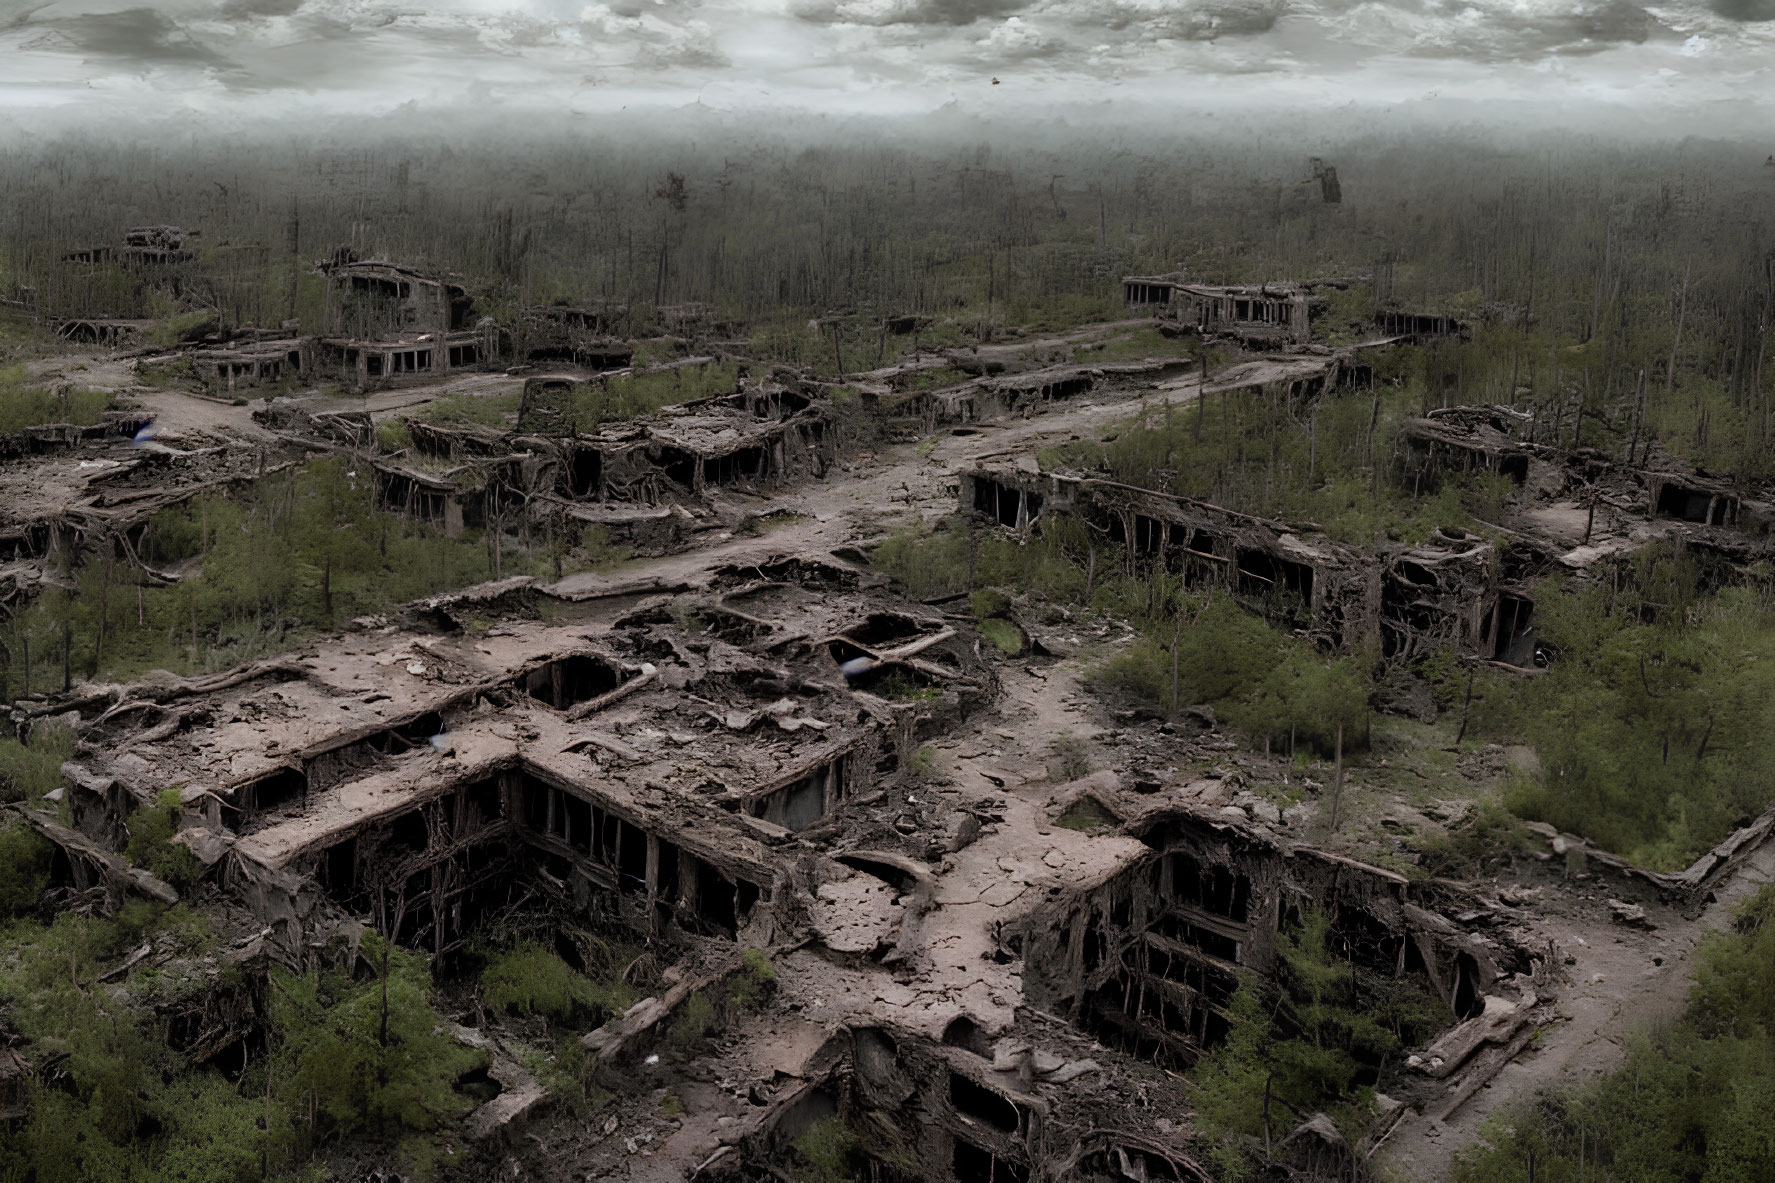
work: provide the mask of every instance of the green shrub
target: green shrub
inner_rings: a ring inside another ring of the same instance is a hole
[[[203,868],[187,846],[171,841],[177,831],[182,797],[178,788],[163,791],[155,805],[139,807],[129,820],[130,838],[124,852],[129,861],[182,891],[189,889],[201,877]]]
[[[64,382],[52,388],[35,384],[28,378],[24,366],[0,367],[0,435],[20,432],[27,428],[52,424],[92,425],[100,421],[115,397],[110,392],[76,389]]]
[[[1518,728],[1536,749],[1541,774],[1512,783],[1505,801],[1516,814],[1583,835],[1635,863],[1665,871],[1686,866],[1737,826],[1775,803],[1775,750],[1765,741],[1775,717],[1775,609],[1750,589],[1730,589],[1708,598],[1696,595],[1692,559],[1654,554],[1641,557],[1642,574],[1618,591],[1606,585],[1584,590],[1544,583],[1537,601],[1538,635],[1557,655],[1545,676],[1517,683],[1507,712],[1485,703],[1478,722],[1488,729]]]
[[[388,945],[373,932],[363,937],[359,953],[377,971],[361,981],[340,974],[299,976],[273,969],[272,1019],[277,1041],[279,1087],[284,1096],[295,1100],[302,1110],[313,1104],[331,1127],[343,1134],[387,1133],[397,1128],[428,1131],[457,1118],[468,1108],[468,1101],[452,1089],[455,1081],[486,1058],[483,1053],[459,1046],[442,1029],[442,1021],[430,1004],[430,972],[425,958]]]
[[[1514,816],[1499,801],[1486,801],[1451,827],[1446,834],[1427,835],[1416,843],[1422,857],[1419,865],[1430,875],[1447,878],[1465,878],[1479,874],[1490,859],[1526,853],[1533,845],[1531,836],[1519,819]]]
[[[1731,929],[1710,934],[1697,953],[1694,984],[1684,1016],[1665,1033],[1633,1035],[1621,1066],[1585,1087],[1558,1089],[1518,1101],[1490,1119],[1474,1142],[1456,1153],[1453,1174],[1456,1183],[1555,1183],[1607,1177],[1618,1180],[1749,1180],[1767,1177],[1771,1140],[1768,1098],[1775,1095],[1775,888],[1766,885],[1739,912]]]
[[[1308,644],[1247,613],[1225,596],[1205,602],[1189,595],[1174,610],[1186,615],[1181,629],[1165,617],[1151,622],[1140,640],[1092,674],[1094,685],[1140,700],[1163,714],[1171,709],[1175,676],[1177,707],[1210,704],[1222,719],[1252,738],[1294,739],[1329,753],[1335,747],[1337,728],[1342,723],[1346,750],[1366,742],[1368,679],[1359,657],[1325,658]]]
[[[497,1011],[521,1015],[541,1015],[563,1026],[595,1026],[626,1010],[636,1000],[634,991],[619,979],[598,982],[574,970],[554,952],[534,942],[527,942],[496,955],[482,972],[481,983],[487,1005]]]
[[[45,794],[63,786],[61,765],[72,756],[75,736],[72,729],[64,725],[41,723],[32,729],[29,743],[23,744],[10,737],[0,737],[0,802],[25,802],[36,806]]]
[[[1076,780],[1091,772],[1090,747],[1084,740],[1063,731],[1049,742],[1050,752],[1054,759],[1054,776],[1057,781],[1068,782]]]
[[[33,911],[44,888],[48,883],[54,850],[54,846],[23,823],[0,824],[0,919],[16,917]]]
[[[1356,967],[1334,951],[1331,923],[1323,913],[1307,912],[1297,925],[1285,926],[1279,934],[1280,963],[1273,982],[1244,971],[1230,1004],[1231,1027],[1227,1040],[1197,1063],[1193,1076],[1197,1086],[1192,1095],[1200,1128],[1218,1139],[1263,1138],[1266,1093],[1287,1104],[1272,1107],[1272,1121],[1291,1127],[1294,1120],[1281,1114],[1326,1112],[1354,1145],[1374,1115],[1372,1089],[1356,1081],[1404,1046],[1415,1044],[1451,1021],[1446,1008],[1413,977],[1395,978]],[[1253,1167],[1236,1150],[1218,1155],[1219,1177],[1234,1179],[1253,1176]]]
[[[667,1027],[664,1038],[666,1046],[680,1054],[687,1054],[697,1047],[716,1026],[718,1017],[714,1004],[704,992],[696,991],[686,997]]]
[[[979,631],[1001,652],[1010,656],[1015,656],[1022,652],[1024,640],[1023,635],[1016,625],[1006,619],[995,617],[989,617],[978,622]]]
[[[777,970],[767,954],[761,949],[749,948],[743,952],[741,969],[726,983],[726,1003],[740,1014],[761,1009],[776,986]]]

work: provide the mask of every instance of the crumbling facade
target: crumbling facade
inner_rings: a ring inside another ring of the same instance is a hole
[[[427,381],[456,370],[486,368],[498,354],[497,328],[476,321],[472,299],[461,285],[408,266],[386,262],[337,259],[319,264],[327,282],[323,329],[316,345],[316,364],[359,391]]]
[[[189,241],[201,233],[172,226],[146,226],[126,229],[121,243],[84,247],[63,255],[64,262],[90,265],[113,264],[132,269],[166,267],[191,261],[196,256]]]
[[[1127,277],[1122,280],[1124,300],[1130,310],[1144,311],[1205,334],[1222,334],[1246,341],[1304,345],[1310,338],[1310,297],[1304,289],[1291,285],[1215,286],[1186,283],[1179,274],[1171,276]]]
[[[1446,526],[1419,547],[1352,548],[1319,534],[1192,499],[1083,476],[984,468],[961,476],[958,506],[1016,532],[1040,531],[1044,521],[1063,514],[1083,520],[1089,533],[1139,567],[1153,565],[1182,576],[1185,585],[1224,587],[1252,610],[1328,650],[1357,650],[1374,641],[1385,658],[1403,660],[1448,648],[1514,666],[1534,664],[1532,579],[1553,567],[1546,549],[1519,540],[1501,545]]]

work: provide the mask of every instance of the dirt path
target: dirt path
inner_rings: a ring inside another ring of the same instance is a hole
[[[891,444],[873,455],[839,465],[827,478],[755,500],[760,508],[768,507],[806,516],[804,520],[776,528],[762,537],[715,536],[709,545],[676,555],[624,565],[614,570],[570,575],[553,586],[558,593],[577,599],[618,593],[644,582],[697,585],[715,567],[780,553],[825,554],[842,547],[870,541],[891,529],[916,519],[931,520],[954,511],[956,478],[971,467],[987,460],[1032,457],[1037,450],[1075,437],[1085,437],[1136,412],[1140,398],[1152,391],[1130,386],[1045,415],[993,424],[978,424],[937,434],[921,456],[919,444]],[[1185,406],[1192,396],[1173,393],[1172,405]]]
[[[1383,1179],[1401,1182],[1450,1179],[1454,1153],[1474,1140],[1486,1119],[1541,1090],[1582,1085],[1618,1066],[1632,1034],[1673,1021],[1684,1009],[1693,979],[1693,952],[1707,933],[1728,926],[1734,908],[1775,878],[1775,845],[1766,845],[1716,890],[1716,900],[1691,918],[1647,900],[1645,909],[1657,928],[1647,933],[1611,922],[1607,901],[1628,891],[1622,880],[1611,875],[1575,882],[1535,907],[1534,925],[1576,962],[1566,967],[1557,1007],[1562,1020],[1544,1031],[1538,1043],[1509,1065],[1443,1124],[1423,1115],[1407,1118],[1373,1160]]]

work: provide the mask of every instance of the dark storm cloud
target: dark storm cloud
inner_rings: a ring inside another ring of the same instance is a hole
[[[1743,22],[1760,22],[1775,21],[1775,0],[1710,0],[1710,8],[1716,14],[1731,20]]]
[[[41,23],[65,37],[74,51],[85,55],[133,61],[145,66],[168,65],[202,65],[225,66],[231,64],[215,51],[194,40],[176,23],[156,10],[144,7],[115,12],[74,16]]]
[[[1648,11],[1629,0],[1600,0],[1563,9],[1527,11],[1506,0],[1482,7],[1483,22],[1449,19],[1443,32],[1428,36],[1417,52],[1480,61],[1541,58],[1551,54],[1570,55],[1592,54],[1624,44],[1643,44],[1660,25]],[[1451,0],[1450,8],[1460,4],[1457,12],[1437,11],[1452,18],[1473,11],[1463,0]]]
[[[1079,27],[1093,26],[1117,32],[1132,30],[1149,36],[1183,40],[1211,40],[1224,36],[1252,36],[1269,32],[1286,9],[1285,0],[1202,0],[1198,2],[1140,5],[1121,0],[1107,0],[1073,9],[1073,19]]]
[[[896,0],[888,4],[859,3],[854,0],[795,0],[790,9],[800,20],[817,24],[852,24],[879,27],[898,25],[921,25],[963,27],[984,19],[998,19],[1023,11],[1027,6],[1026,0]]]
[[[227,0],[218,13],[224,20],[240,20],[261,17],[273,17],[290,16],[303,6],[304,0]]]

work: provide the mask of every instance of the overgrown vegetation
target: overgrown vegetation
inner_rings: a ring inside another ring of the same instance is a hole
[[[113,396],[108,392],[78,388],[68,381],[46,383],[30,380],[23,365],[0,367],[0,436],[51,423],[84,426],[99,423],[112,404]]]
[[[1211,392],[1207,398],[1145,403],[1138,417],[1105,431],[1105,441],[1079,440],[1041,453],[1044,468],[1098,472],[1122,482],[1191,496],[1246,513],[1315,525],[1340,541],[1366,545],[1388,542],[1419,543],[1441,525],[1476,531],[1499,516],[1513,484],[1485,471],[1447,480],[1433,493],[1400,486],[1392,478],[1393,447],[1399,425],[1431,407],[1425,349],[1373,357],[1375,389],[1325,396],[1305,405],[1292,401],[1284,388]]]
[[[24,916],[35,909],[49,878],[54,847],[23,823],[11,819],[0,821],[0,921]]]
[[[28,742],[22,743],[10,736],[0,736],[0,803],[23,802],[34,806],[40,803],[44,795],[63,785],[61,765],[73,755],[74,735],[72,728],[60,723],[40,722],[32,728]]]
[[[1544,1094],[1515,1105],[1488,1123],[1479,1140],[1456,1156],[1455,1183],[1565,1183],[1609,1179],[1624,1183],[1665,1183],[1670,1180],[1727,1181],[1765,1178],[1772,1155],[1768,1099],[1775,1094],[1775,887],[1766,886],[1741,911],[1732,930],[1711,934],[1696,954],[1695,982],[1685,1014],[1668,1031],[1638,1033],[1620,1067],[1589,1086]]]
[[[272,1016],[277,1035],[278,1080],[273,1084],[295,1122],[288,1131],[299,1154],[332,1134],[388,1136],[402,1130],[431,1130],[468,1110],[468,1100],[452,1088],[456,1080],[483,1061],[483,1054],[454,1043],[432,1007],[429,965],[424,957],[389,945],[374,933],[365,933],[359,948],[360,964],[373,968],[359,978],[339,972],[298,975],[273,969]]]
[[[167,990],[208,989],[204,976],[178,977],[189,956],[211,951],[207,925],[188,910],[135,901],[111,919],[65,911],[50,924],[17,919],[0,930],[0,1001],[11,1029],[26,1038],[33,1062],[56,1065],[55,1073],[36,1075],[27,1083],[27,1116],[0,1131],[0,1178],[10,1183],[241,1183],[277,1174],[294,1161],[288,1126],[297,1108],[277,1075],[268,1094],[264,1069],[250,1069],[237,1082],[209,1069],[188,1067],[165,1043],[161,1020],[146,998],[97,980],[143,940],[176,958],[160,971]],[[433,1021],[428,1010],[405,1021]]]
[[[493,955],[480,975],[485,1003],[494,1011],[523,1016],[540,1014],[559,1026],[590,1029],[627,1010],[640,996],[621,976],[621,967],[612,965],[595,978],[573,969],[557,954],[532,940]]]
[[[131,863],[153,874],[182,891],[194,884],[201,875],[202,867],[189,848],[171,840],[177,831],[181,802],[180,789],[172,788],[161,793],[155,804],[139,807],[129,818],[130,837],[124,853]]]
[[[915,530],[894,536],[876,548],[873,561],[919,597],[951,594],[975,588],[975,612],[995,611],[1006,603],[1002,588],[1034,594],[1053,604],[1128,622],[1137,632],[1124,651],[1102,664],[1091,677],[1098,689],[1130,698],[1160,715],[1203,703],[1258,742],[1334,750],[1341,723],[1346,750],[1366,745],[1371,656],[1324,657],[1311,645],[1247,613],[1226,593],[1185,587],[1181,577],[1145,567],[1133,568],[1120,548],[1092,546],[1074,519],[1050,519],[1041,534],[1022,545],[961,515],[929,531]]]
[[[611,558],[599,535],[570,536],[564,523],[525,523],[515,516],[503,522],[496,557],[493,532],[469,530],[454,538],[424,522],[377,508],[374,475],[344,459],[324,458],[259,480],[236,495],[207,496],[155,515],[136,548],[143,565],[183,573],[168,587],[122,557],[94,556],[73,573],[73,587],[49,589],[27,610],[7,620],[0,638],[0,671],[7,697],[59,688],[75,676],[133,677],[156,667],[187,674],[211,671],[290,648],[311,634],[431,593],[521,571],[553,576]]]
[[[733,392],[738,386],[739,363],[728,361],[676,366],[653,372],[641,371],[574,386],[569,393],[546,396],[528,410],[522,425],[525,429],[565,434],[591,431],[602,423],[625,420],[656,412],[662,407]]]
[[[1316,1112],[1325,1112],[1353,1144],[1374,1117],[1374,1076],[1388,1059],[1447,1023],[1447,1010],[1412,974],[1400,977],[1372,972],[1348,959],[1326,915],[1310,911],[1279,932],[1279,965],[1274,979],[1267,982],[1245,971],[1230,1003],[1231,1030],[1225,1042],[1199,1062],[1192,1074],[1196,1117],[1202,1129],[1217,1141],[1213,1154],[1220,1179],[1256,1178],[1265,1144]]]
[[[1585,588],[1545,580],[1537,599],[1538,637],[1556,656],[1539,678],[1484,677],[1476,690],[1470,734],[1527,738],[1537,751],[1540,773],[1513,781],[1505,800],[1514,812],[1582,835],[1636,863],[1665,871],[1686,866],[1736,827],[1775,803],[1767,786],[1775,775],[1775,753],[1766,742],[1775,713],[1775,614],[1766,589],[1740,587],[1702,595],[1693,559],[1677,550],[1656,548],[1633,559],[1633,569]]]

